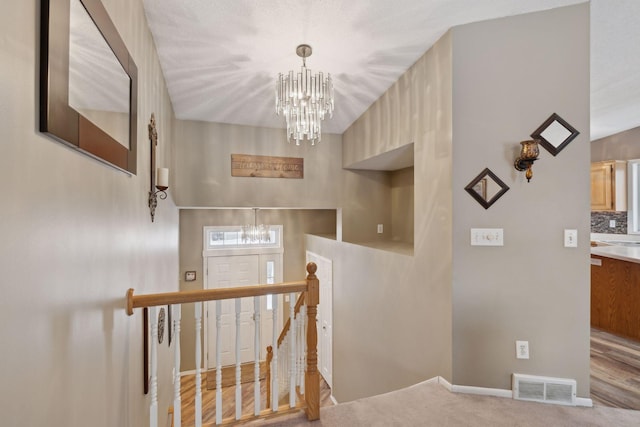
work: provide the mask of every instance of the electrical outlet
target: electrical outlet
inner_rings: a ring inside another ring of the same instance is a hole
[[[609,223],[609,227],[611,228],[615,228],[616,226],[616,220],[610,220]]]
[[[565,229],[564,232],[564,247],[577,247],[577,230],[573,229]]]
[[[528,341],[516,341],[516,355],[517,359],[529,359],[529,345]]]
[[[383,232],[383,224],[378,224],[377,227],[377,232],[378,234],[382,234]]]

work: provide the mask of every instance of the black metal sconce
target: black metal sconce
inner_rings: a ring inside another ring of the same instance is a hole
[[[158,202],[158,197],[162,200],[166,200],[169,180],[169,172],[168,168],[158,168],[156,173],[156,156],[157,134],[154,114],[152,112],[148,129],[151,148],[150,149],[151,162],[150,188],[148,200],[148,205],[150,209],[151,219],[154,223],[155,212]]]

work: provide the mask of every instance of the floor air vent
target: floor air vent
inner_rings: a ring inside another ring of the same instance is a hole
[[[513,382],[512,387],[514,399],[540,402],[576,406],[576,381],[571,379],[555,378],[517,374],[513,374]]]

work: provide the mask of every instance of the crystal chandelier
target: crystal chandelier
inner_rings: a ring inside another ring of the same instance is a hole
[[[242,227],[241,236],[243,243],[266,243],[270,242],[270,230],[269,225],[257,224],[257,213],[260,208],[254,208],[254,225],[249,224]]]
[[[287,137],[290,142],[296,141],[296,145],[300,145],[300,141],[306,139],[313,145],[321,140],[321,124],[327,114],[331,119],[334,106],[334,93],[332,80],[330,74],[325,78],[322,72],[314,74],[306,67],[306,58],[312,55],[312,49],[309,45],[301,44],[296,49],[297,56],[302,57],[303,63],[300,71],[296,76],[292,70],[286,75],[279,73],[276,83],[276,113],[285,117],[287,128]]]

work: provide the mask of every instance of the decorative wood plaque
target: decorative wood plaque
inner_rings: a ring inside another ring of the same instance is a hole
[[[253,177],[276,178],[295,178],[300,179],[304,177],[304,158],[264,156],[236,154],[231,154],[231,176],[236,177]]]

